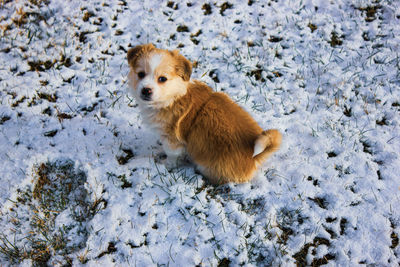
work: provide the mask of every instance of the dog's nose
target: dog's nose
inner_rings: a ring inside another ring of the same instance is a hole
[[[141,92],[141,97],[142,99],[147,101],[151,100],[152,90],[151,88],[143,88]]]

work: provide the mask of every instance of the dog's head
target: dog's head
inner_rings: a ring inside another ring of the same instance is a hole
[[[192,68],[190,61],[183,56],[176,50],[170,51],[168,50],[158,49],[151,44],[146,44],[134,47],[129,50],[127,56],[130,68],[129,79],[130,86],[132,87],[134,95],[140,104],[161,108],[169,106],[177,98],[186,94],[187,83],[190,79]]]

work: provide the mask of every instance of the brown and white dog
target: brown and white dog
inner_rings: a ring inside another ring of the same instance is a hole
[[[281,141],[281,134],[276,130],[270,130],[264,131],[249,114],[230,99],[226,94],[214,91],[204,83],[190,79],[192,71],[192,64],[176,50],[171,51],[156,48],[151,43],[134,47],[129,50],[127,56],[130,68],[129,79],[130,86],[141,110],[144,122],[153,127],[159,132],[164,149],[167,156],[166,164],[168,168],[176,167],[184,155],[188,155],[203,175],[207,177],[212,184],[219,184],[231,182],[240,183],[249,181],[254,175],[257,168],[266,158],[279,149]]]

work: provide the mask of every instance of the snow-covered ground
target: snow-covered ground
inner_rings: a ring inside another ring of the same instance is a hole
[[[134,1],[21,0],[17,1],[0,1],[0,216],[0,265],[30,264],[108,266],[289,266],[295,265],[394,266],[400,264],[400,1],[348,0],[184,1]],[[252,114],[264,129],[277,128],[284,134],[282,149],[269,159],[252,182],[238,185],[211,186],[189,166],[169,172],[155,159],[162,150],[156,135],[143,126],[134,98],[126,94],[128,67],[125,54],[130,47],[149,42],[161,48],[178,49],[195,64],[193,77],[206,82],[216,90],[225,92]]]

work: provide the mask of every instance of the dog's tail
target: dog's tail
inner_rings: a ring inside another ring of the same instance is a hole
[[[281,133],[278,130],[274,129],[270,129],[272,130],[267,130],[262,132],[257,138],[254,145],[254,151],[253,156],[256,160],[257,161],[261,163],[263,161],[273,153],[279,149],[281,143],[282,137]]]

